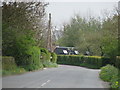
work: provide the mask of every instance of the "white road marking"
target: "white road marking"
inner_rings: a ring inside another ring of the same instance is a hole
[[[49,80],[48,80],[47,83],[51,81]]]
[[[42,87],[47,83],[44,83],[40,86]]]
[[[39,87],[36,88],[41,88],[42,87],[51,81],[49,80],[48,80]]]

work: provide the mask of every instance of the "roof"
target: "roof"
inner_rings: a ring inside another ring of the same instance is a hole
[[[69,48],[67,49],[72,48],[72,49],[76,47],[68,47],[58,46],[55,48]]]

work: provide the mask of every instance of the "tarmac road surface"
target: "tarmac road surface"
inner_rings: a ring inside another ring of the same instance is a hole
[[[48,68],[43,70],[32,72],[25,73],[20,75],[7,76],[2,78],[2,88],[107,88],[109,87],[108,83],[104,82],[101,79],[100,81],[99,74],[100,70],[83,68],[83,67],[74,66],[64,65],[59,65],[59,67],[57,68]]]

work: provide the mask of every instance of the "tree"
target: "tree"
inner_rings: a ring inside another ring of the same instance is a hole
[[[92,53],[90,54],[99,55],[102,53],[97,51],[101,51],[100,46],[99,39],[100,41],[101,33],[100,35],[101,31],[101,23],[98,19],[92,18],[91,18],[88,20],[84,18],[82,18],[78,15],[76,15],[73,19],[72,17],[70,24],[68,24],[64,26],[63,37],[59,40],[60,44],[60,45],[67,46],[73,46],[79,49],[80,52],[85,53],[83,52],[88,51]]]
[[[104,20],[102,28],[104,38],[103,36],[102,41],[103,48],[102,46],[102,48],[106,56],[110,57],[111,59],[111,63],[114,64],[115,63],[115,59],[118,54],[118,15],[115,14],[112,18],[108,18],[107,20]]]
[[[47,4],[42,2],[36,3],[38,2],[30,2],[26,3],[22,2],[9,2],[8,4],[5,2],[3,2],[2,9],[3,12],[2,17],[3,24],[2,25],[2,45],[3,46],[2,51],[4,56],[11,56],[15,57],[15,62],[16,60],[17,65],[22,66],[28,70],[32,70],[41,67],[40,62],[40,48],[39,50],[38,45],[39,47],[44,43],[41,43],[42,40],[40,39],[44,36],[42,36],[45,27],[45,23],[43,22],[45,17],[45,7]]]

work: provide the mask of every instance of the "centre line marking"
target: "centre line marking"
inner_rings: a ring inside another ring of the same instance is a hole
[[[43,83],[41,86],[43,87],[46,83]]]
[[[49,80],[48,80],[47,83],[51,81]]]
[[[49,82],[51,81],[49,80],[46,81],[46,82],[41,85],[41,87],[42,87],[48,83]]]

